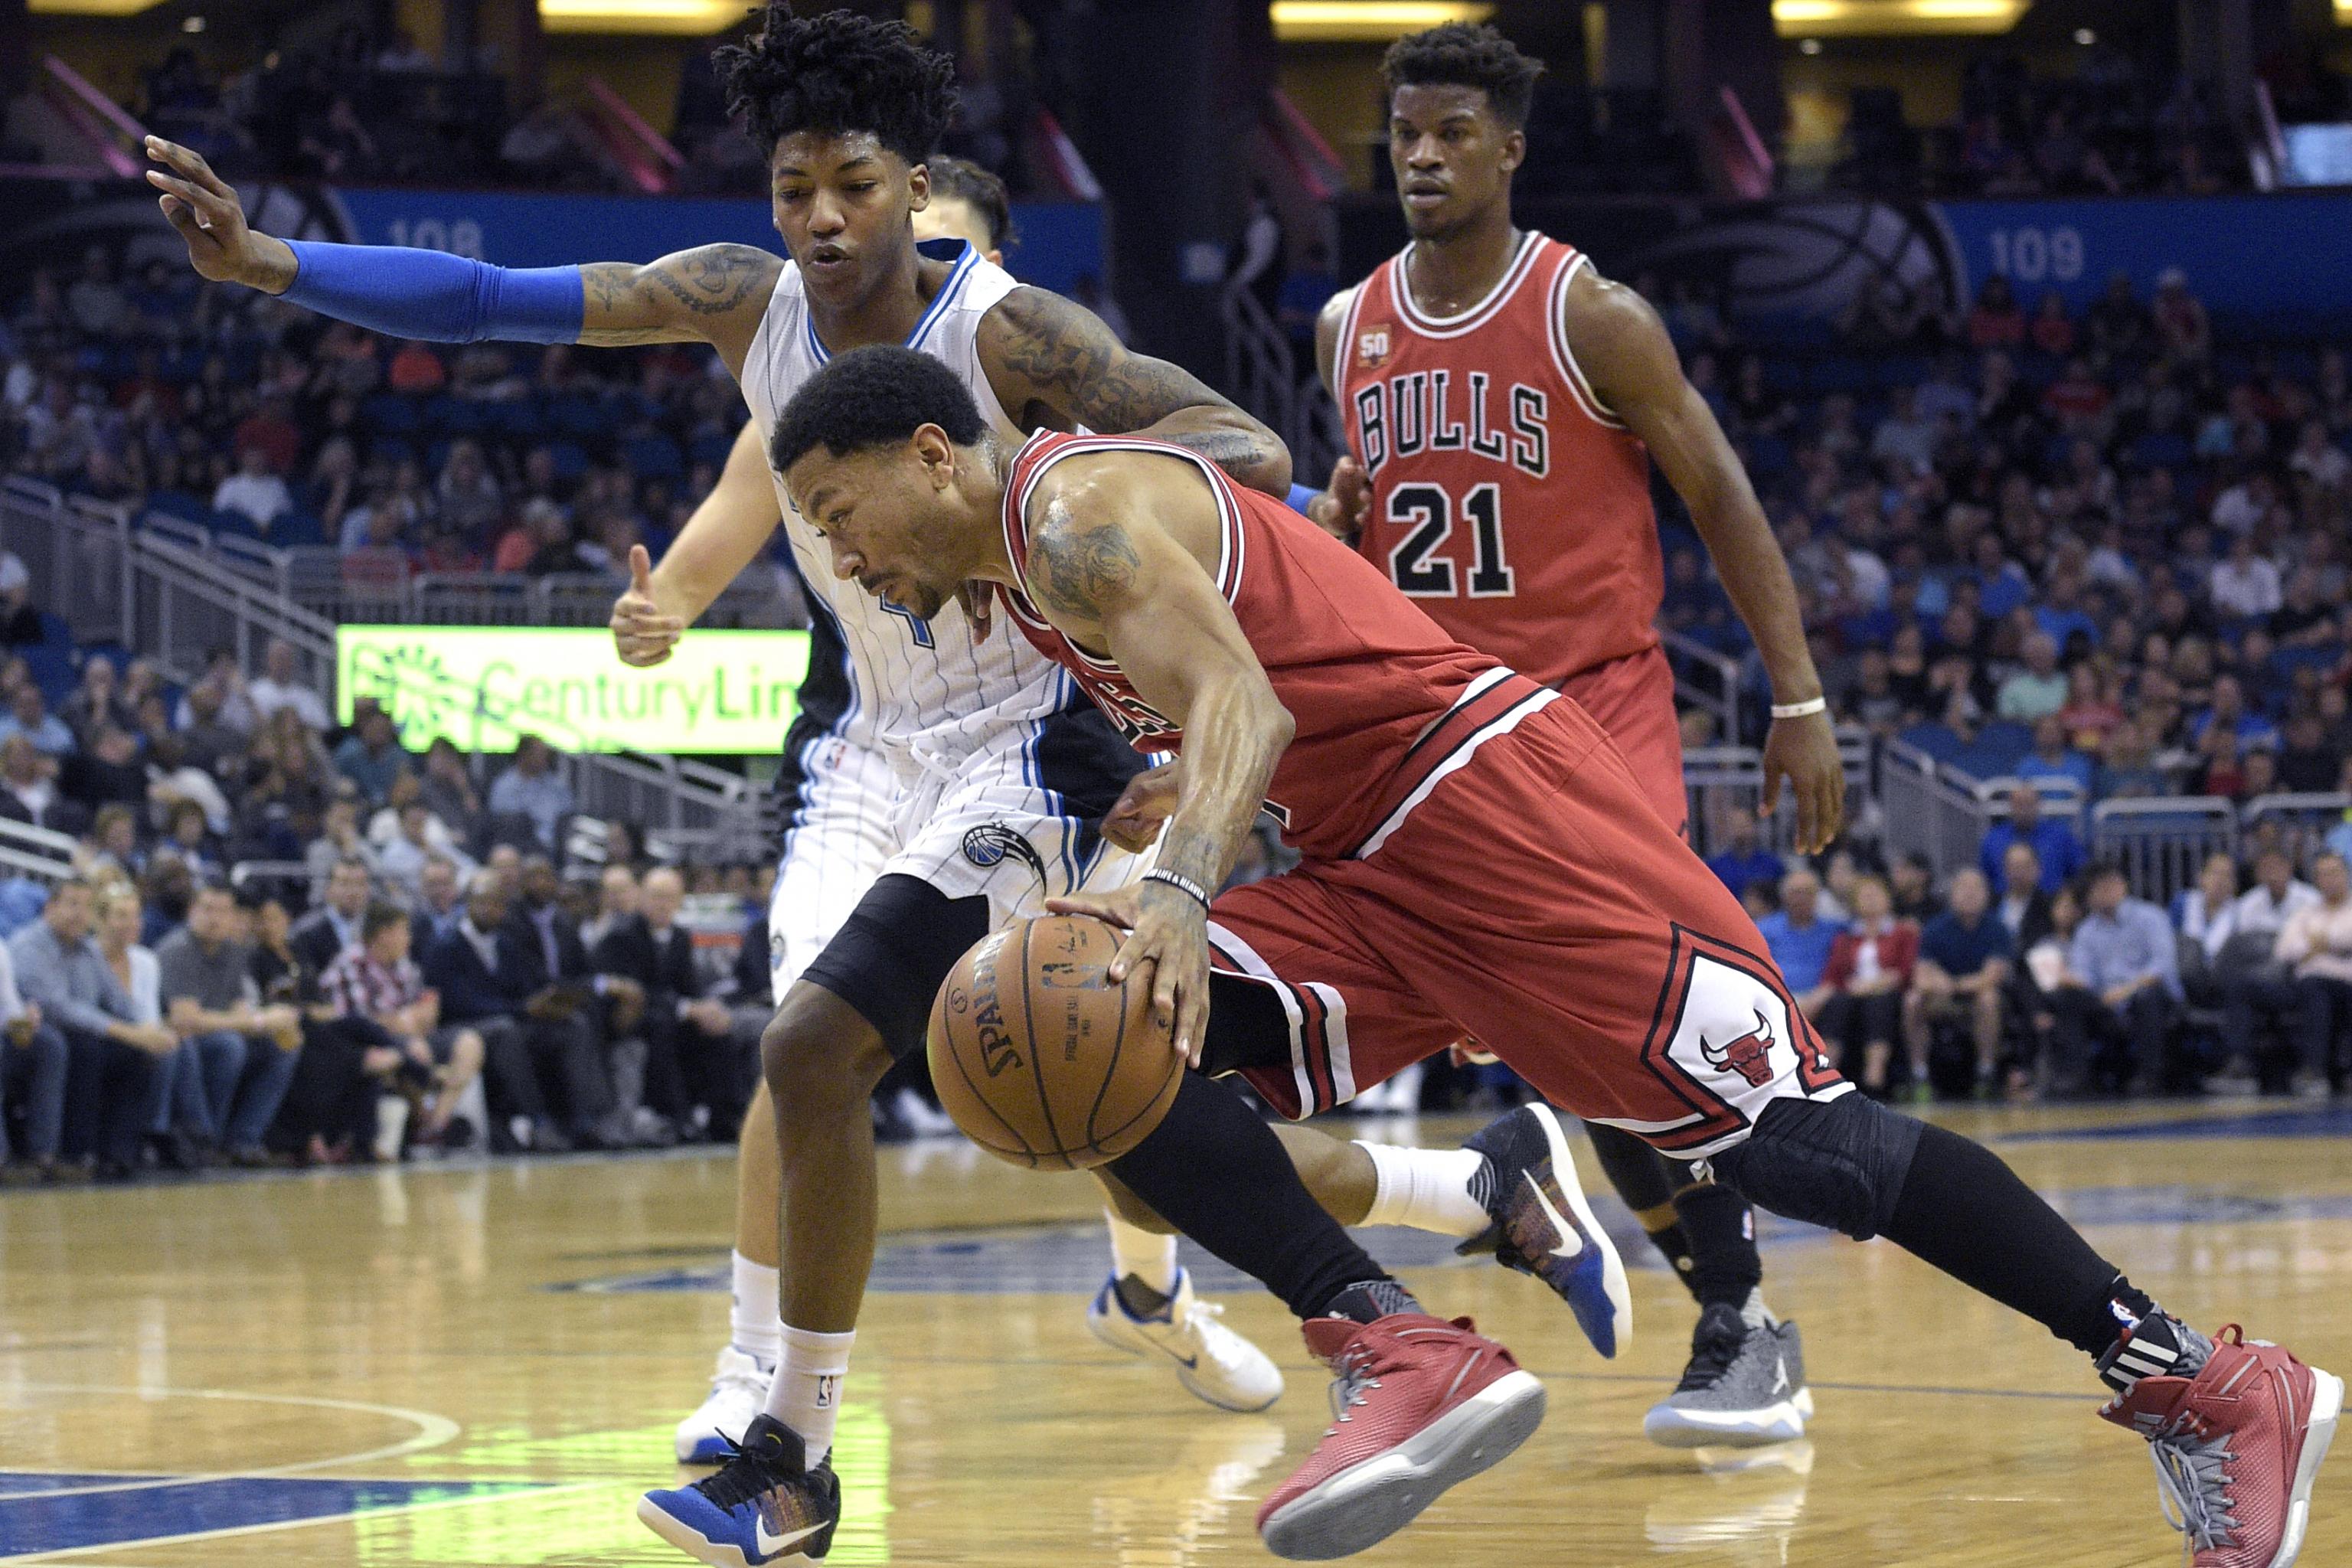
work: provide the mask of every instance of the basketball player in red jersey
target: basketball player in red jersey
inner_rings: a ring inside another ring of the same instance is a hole
[[[1132,438],[1035,435],[1016,454],[993,439],[961,379],[929,355],[882,345],[843,353],[808,381],[775,423],[770,461],[842,577],[925,616],[996,593],[1013,628],[1069,673],[1139,748],[1179,752],[1129,812],[1160,826],[1158,866],[1127,889],[1050,903],[1129,930],[1108,974],[1147,985],[1177,1049],[1206,1073],[1236,1071],[1292,1116],[1324,1101],[1341,1075],[1368,1085],[1471,1034],[1554,1100],[1685,1160],[1709,1159],[1725,1183],[1764,1207],[1860,1237],[1880,1234],[2085,1350],[2116,1394],[2102,1414],[2149,1441],[2170,1513],[2190,1535],[2197,1568],[2285,1568],[2301,1548],[2315,1477],[2341,1406],[2342,1382],[2231,1327],[2211,1340],[2161,1311],[1986,1149],[1855,1094],[1835,1072],[1741,906],[1648,804],[1643,785],[1602,728],[1573,700],[1453,640],[1357,553],[1185,449]],[[1491,1464],[1531,1432],[1541,1403],[1500,1346],[1426,1315],[1391,1280],[1332,1290],[1324,1307],[1277,1282],[1279,1260],[1260,1275],[1307,1318],[1307,1342],[1335,1370],[1339,1421],[1260,1512],[1261,1534],[1284,1556],[1338,1557],[1385,1538],[1446,1487]],[[1231,1150],[1186,1142],[1178,1116],[1216,1091],[1188,1072],[1166,1120],[1112,1169],[1139,1197],[1223,1257],[1299,1179],[1263,1128],[1233,1127]],[[1214,896],[1263,808],[1304,858],[1292,871]],[[1318,1209],[1284,1246],[1313,1250],[1338,1225]],[[1930,1356],[1985,1358],[1920,1325]]]
[[[1654,627],[1664,584],[1650,483],[1652,456],[1684,499],[1774,682],[1775,719],[1764,752],[1764,800],[1776,801],[1784,775],[1795,785],[1798,847],[1814,852],[1836,836],[1842,816],[1843,772],[1788,568],[1738,460],[1704,400],[1688,385],[1661,320],[1637,293],[1602,279],[1574,247],[1513,226],[1509,201],[1531,90],[1541,68],[1490,26],[1453,24],[1398,40],[1386,56],[1391,163],[1412,244],[1326,308],[1318,327],[1318,363],[1339,408],[1350,451],[1308,514],[1342,535],[1449,634],[1576,700],[1612,736],[1661,819],[1680,832],[1686,811],[1673,676]],[[1682,1384],[1647,1414],[1645,1433],[1669,1446],[1764,1444],[1801,1436],[1811,1405],[1795,1324],[1776,1323],[1763,1302],[1752,1212],[1736,1194],[1667,1161],[1633,1135],[1597,1123],[1589,1130],[1602,1168],[1702,1308]]]

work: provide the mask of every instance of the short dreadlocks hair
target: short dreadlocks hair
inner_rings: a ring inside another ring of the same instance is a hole
[[[1387,51],[1381,68],[1389,93],[1407,85],[1457,85],[1483,89],[1497,117],[1513,129],[1524,129],[1528,117],[1535,82],[1545,68],[1541,61],[1524,54],[1491,25],[1452,23],[1401,37]]]
[[[941,155],[931,158],[929,166],[931,196],[954,198],[969,204],[988,231],[990,249],[1006,249],[1017,243],[1018,236],[1012,221],[1008,191],[1003,179],[985,167],[961,157]]]
[[[799,132],[867,132],[910,164],[923,163],[938,144],[956,107],[953,62],[946,56],[926,49],[904,22],[873,20],[839,9],[809,19],[793,16],[788,0],[769,0],[762,28],[740,46],[722,47],[711,55],[731,115],[738,117],[764,157],[772,160],[778,142]]]

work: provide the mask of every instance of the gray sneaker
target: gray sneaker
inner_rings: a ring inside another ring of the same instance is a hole
[[[1736,1308],[1719,1304],[1705,1309],[1694,1335],[1692,1357],[1677,1390],[1648,1412],[1643,1432],[1653,1442],[1670,1447],[1757,1447],[1801,1437],[1814,1404],[1805,1383],[1801,1339],[1794,1322],[1751,1325]]]

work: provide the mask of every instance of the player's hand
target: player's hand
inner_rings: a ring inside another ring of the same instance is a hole
[[[1176,808],[1180,788],[1178,771],[1181,762],[1173,761],[1133,776],[1104,818],[1100,826],[1103,837],[1118,847],[1131,853],[1140,854],[1155,843],[1164,823]]]
[[[1495,1064],[1500,1059],[1474,1038],[1466,1037],[1452,1044],[1448,1051],[1448,1058],[1451,1065],[1458,1069]]]
[[[1161,882],[1140,881],[1108,894],[1082,894],[1046,900],[1048,912],[1097,918],[1130,933],[1106,970],[1110,981],[1150,980],[1154,1018],[1170,1030],[1173,1050],[1192,1067],[1200,1066],[1209,1013],[1209,970],[1205,910],[1184,891]]]
[[[609,623],[621,660],[631,667],[650,668],[667,660],[687,628],[683,617],[664,614],[655,598],[650,580],[651,567],[649,552],[642,543],[630,547],[630,584],[615,602]]]
[[[1774,720],[1762,752],[1762,801],[1759,814],[1769,816],[1779,799],[1783,778],[1793,786],[1797,811],[1796,851],[1811,855],[1825,849],[1842,830],[1845,782],[1843,765],[1830,716],[1826,711],[1794,719]]]
[[[1337,461],[1326,489],[1308,504],[1307,517],[1327,531],[1344,541],[1352,540],[1368,523],[1370,508],[1370,488],[1368,475],[1352,455],[1344,455]]]
[[[972,641],[975,645],[986,642],[992,630],[996,598],[994,584],[977,580],[967,580],[957,590],[957,600],[970,625]]]
[[[214,281],[242,283],[271,292],[281,292],[293,282],[297,268],[292,251],[282,242],[249,230],[237,194],[196,153],[152,134],[144,140],[144,152],[162,167],[147,170],[147,181],[162,193],[158,200],[163,215],[185,241],[193,267],[202,277]]]

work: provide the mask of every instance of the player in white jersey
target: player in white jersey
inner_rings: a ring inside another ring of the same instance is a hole
[[[789,534],[813,610],[816,647],[779,786],[790,803],[784,852],[769,915],[773,994],[783,997],[885,873],[912,874],[940,889],[988,892],[992,919],[1038,911],[1050,888],[1074,884],[1065,857],[1091,845],[1087,887],[1116,886],[1140,868],[1043,787],[1132,774],[1136,762],[1103,753],[1093,718],[1062,705],[1036,722],[1004,710],[1003,737],[1045,765],[1037,781],[1002,775],[989,787],[950,786],[936,769],[919,770],[910,787],[889,752],[848,731],[856,698],[841,675],[845,657],[883,695],[900,689],[840,647],[815,592],[842,586],[803,553],[812,544],[797,529]],[[778,347],[777,372],[746,383],[759,416],[744,426],[722,477],[658,567],[616,605],[613,626],[630,663],[665,658],[677,636],[732,578],[735,561],[760,547],[781,521],[779,498],[764,460],[762,434],[793,385],[816,368],[817,353],[794,316],[805,313],[805,295],[787,300],[781,282],[764,332]],[[746,1117],[741,1136],[730,1331],[707,1398],[676,1433],[680,1462],[719,1462],[762,1407],[783,1346],[777,1315],[779,1153],[764,1082]],[[1201,1398],[1232,1408],[1260,1408],[1281,1392],[1279,1372],[1195,1300],[1170,1236],[1111,1217],[1114,1271],[1088,1314],[1097,1336],[1131,1352],[1158,1353]],[[1005,195],[993,175],[959,160],[933,158],[931,202],[914,216],[913,232],[923,251],[962,267],[939,295],[923,345],[987,390],[973,348],[974,321],[1014,287],[1000,268]],[[1009,651],[1002,637],[982,644],[992,656]]]

